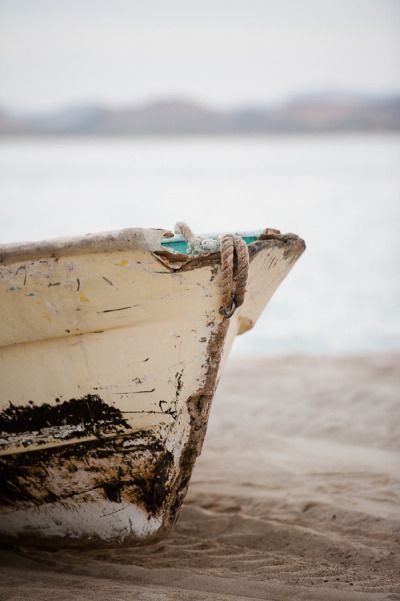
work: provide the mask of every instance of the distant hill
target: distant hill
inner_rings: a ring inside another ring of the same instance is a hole
[[[400,95],[388,97],[373,97],[358,95],[334,94],[325,94],[300,97],[274,107],[258,106],[221,110],[183,99],[169,99],[118,108],[96,105],[75,106],[53,112],[22,116],[6,110],[0,110],[0,135],[5,136],[126,136],[159,135],[254,135],[331,132],[381,132],[400,131]]]

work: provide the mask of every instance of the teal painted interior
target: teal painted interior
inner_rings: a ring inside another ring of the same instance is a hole
[[[186,240],[180,235],[175,235],[174,237],[162,240],[161,243],[166,249],[171,251],[176,252],[183,254],[188,254],[188,244]],[[250,234],[238,234],[246,243],[248,245],[254,242],[258,239],[259,235],[260,234],[254,233]],[[213,235],[205,235],[204,238],[217,239],[217,236]]]

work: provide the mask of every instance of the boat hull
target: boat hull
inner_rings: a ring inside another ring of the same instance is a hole
[[[74,248],[73,252],[26,254],[14,260],[8,256],[0,267],[4,322],[0,350],[0,534],[5,539],[46,544],[105,544],[145,542],[163,536],[175,522],[187,489],[194,463],[203,445],[211,403],[222,367],[235,336],[251,328],[267,302],[304,249],[304,243],[294,236],[251,243],[248,285],[244,303],[229,320],[220,315],[221,279],[219,252],[189,259],[156,246],[138,244],[91,250]]]

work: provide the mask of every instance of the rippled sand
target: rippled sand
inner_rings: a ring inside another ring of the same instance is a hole
[[[400,355],[376,355],[371,357],[256,359],[230,362],[215,399],[203,453],[196,466],[188,496],[177,527],[166,540],[152,546],[123,549],[45,552],[25,548],[1,551],[0,599],[17,601],[74,600],[196,601],[271,600],[337,601],[400,600]]]

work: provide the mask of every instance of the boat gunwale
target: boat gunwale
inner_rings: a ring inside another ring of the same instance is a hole
[[[195,268],[200,262],[204,266],[204,259],[211,259],[212,264],[220,255],[219,251],[204,253],[198,256],[193,256],[178,252],[172,248],[168,248],[169,244],[178,238],[171,231],[160,228],[125,228],[125,229],[89,234],[83,236],[63,237],[41,241],[13,243],[0,245],[0,265],[7,265],[24,261],[66,257],[87,254],[120,252],[136,250],[149,251],[153,253],[158,257],[174,257],[176,261],[184,261],[186,268]],[[295,234],[282,234],[275,230],[270,233],[268,229],[254,231],[254,240],[247,242],[251,256],[258,251],[260,242],[273,242],[272,246],[293,241],[300,245],[303,251],[305,247],[304,241]],[[244,238],[249,236],[249,233],[243,234],[237,233]]]
[[[28,242],[22,242],[0,245],[0,264],[8,264],[22,261],[49,258],[106,252],[115,252],[129,250],[161,250],[161,239],[174,236],[171,231],[160,228],[125,228],[123,229],[69,237],[60,237],[47,240]]]

